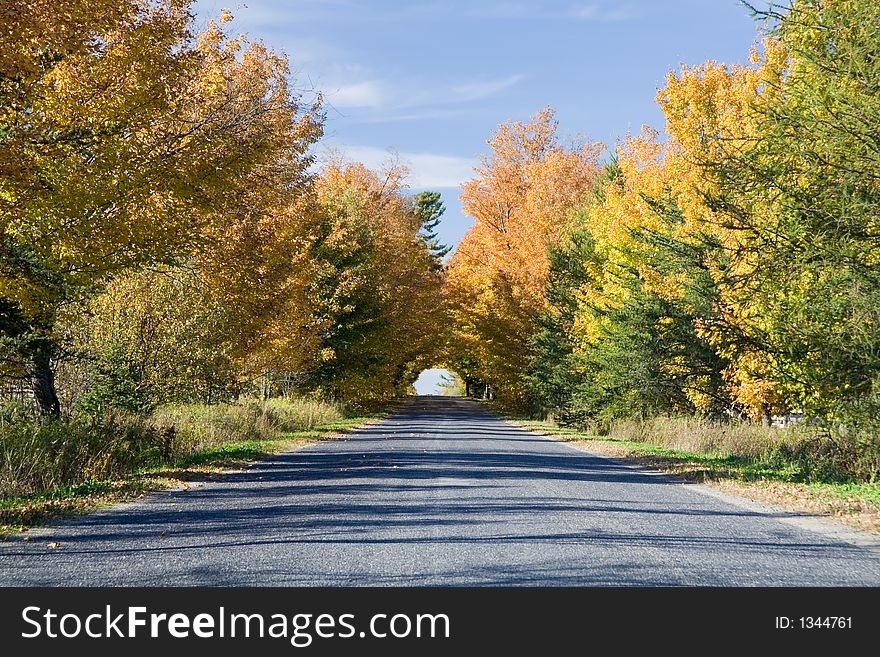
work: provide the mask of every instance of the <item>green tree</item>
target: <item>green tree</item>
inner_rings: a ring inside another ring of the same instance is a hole
[[[416,216],[421,223],[420,236],[424,241],[429,251],[437,262],[437,267],[441,266],[442,259],[450,252],[451,247],[440,243],[436,230],[445,211],[445,207],[441,199],[441,193],[434,191],[423,191],[414,196],[414,207]]]
[[[580,307],[579,292],[584,286],[596,283],[595,269],[602,266],[602,260],[595,250],[595,241],[591,233],[577,224],[558,245],[552,245],[549,250],[549,268],[547,292],[548,310],[538,317],[537,330],[532,336],[532,359],[526,381],[529,389],[543,413],[552,413],[562,424],[575,424],[584,419],[573,406],[572,399],[577,389],[583,382],[583,356],[576,352],[573,336],[575,321]]]
[[[788,55],[784,74],[756,105],[758,136],[740,151],[701,162],[705,174],[718,188],[707,200],[717,214],[717,220],[742,235],[730,251],[731,261],[749,274],[738,281],[736,302],[745,309],[744,338],[756,345],[775,363],[772,372],[791,406],[855,426],[861,417],[876,427],[880,411],[880,173],[880,33],[880,5],[870,0],[798,0],[764,13],[771,34],[781,42]]]

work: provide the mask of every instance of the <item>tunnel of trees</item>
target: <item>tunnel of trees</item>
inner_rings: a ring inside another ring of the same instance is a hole
[[[409,193],[403,166],[374,172],[358,163],[335,161],[315,170],[313,149],[323,137],[324,107],[295,93],[286,58],[256,41],[228,35],[228,11],[197,33],[187,1],[78,0],[67,11],[12,0],[0,38],[0,360],[5,416],[31,410],[47,420],[100,416],[111,409],[144,414],[166,403],[214,404],[246,397],[305,396],[366,404],[406,394],[421,371],[440,362],[460,375],[469,395],[580,426],[606,426],[615,419],[673,415],[766,422],[795,411],[858,442],[868,471],[880,470],[880,226],[879,7],[868,0],[799,0],[761,15],[765,37],[744,65],[701,64],[670,73],[656,97],[666,121],[663,134],[648,127],[608,149],[604,144],[561,140],[552,108],[498,125],[473,178],[462,185],[462,207],[476,222],[453,252],[436,237],[444,207],[437,192]]]

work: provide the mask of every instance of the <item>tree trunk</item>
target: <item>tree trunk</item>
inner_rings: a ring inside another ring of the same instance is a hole
[[[54,374],[51,363],[51,345],[46,341],[40,340],[33,348],[26,366],[26,371],[38,409],[39,415],[44,418],[57,419],[60,414],[60,406],[55,385]]]

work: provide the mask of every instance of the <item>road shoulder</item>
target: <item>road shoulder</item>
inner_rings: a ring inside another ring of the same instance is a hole
[[[805,484],[761,480],[741,481],[728,477],[713,477],[689,467],[686,459],[677,459],[667,456],[655,459],[649,454],[636,453],[612,441],[578,435],[541,430],[532,425],[507,418],[508,423],[533,434],[545,437],[582,452],[670,476],[687,487],[752,512],[771,514],[788,524],[807,530],[819,533],[828,538],[880,552],[880,511],[872,506],[844,498],[836,499],[826,494],[818,493]]]

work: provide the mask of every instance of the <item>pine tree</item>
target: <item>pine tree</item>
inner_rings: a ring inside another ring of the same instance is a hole
[[[438,269],[442,260],[450,251],[451,247],[440,242],[436,229],[439,225],[445,210],[440,193],[435,191],[422,191],[414,197],[414,212],[421,222],[420,236],[424,241],[430,252],[437,261]]]

